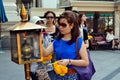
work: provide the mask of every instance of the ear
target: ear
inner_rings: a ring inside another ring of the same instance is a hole
[[[71,25],[70,23],[70,28],[72,29],[74,25],[73,22]]]

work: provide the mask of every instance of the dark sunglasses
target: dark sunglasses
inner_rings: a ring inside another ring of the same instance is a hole
[[[61,25],[64,29],[65,27],[66,29],[67,25],[66,23],[59,23],[59,28]]]
[[[49,16],[45,18],[47,18],[47,19],[51,18],[51,19],[55,18],[53,16]]]

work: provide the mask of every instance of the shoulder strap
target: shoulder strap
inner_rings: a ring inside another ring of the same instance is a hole
[[[79,57],[80,59],[78,48],[78,41],[79,37],[77,37],[76,42],[76,51],[77,57]]]

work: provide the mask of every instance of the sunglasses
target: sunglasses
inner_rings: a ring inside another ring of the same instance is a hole
[[[59,23],[59,28],[61,25],[64,29],[65,27],[66,29],[67,25],[66,23]]]
[[[51,16],[47,16],[49,17],[46,17],[46,19],[50,19],[49,18],[53,19],[55,17]]]

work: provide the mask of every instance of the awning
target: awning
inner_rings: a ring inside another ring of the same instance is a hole
[[[111,13],[103,13],[105,14],[101,13],[100,16],[101,17],[113,17],[113,14]],[[87,17],[94,16],[94,14],[92,12],[91,14],[89,13],[86,14]]]

